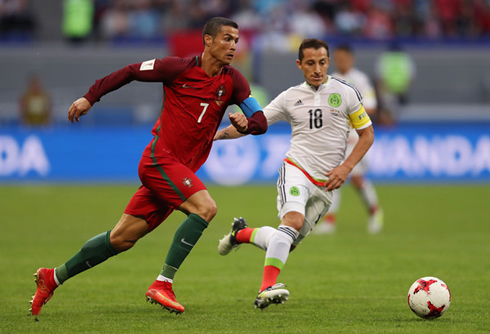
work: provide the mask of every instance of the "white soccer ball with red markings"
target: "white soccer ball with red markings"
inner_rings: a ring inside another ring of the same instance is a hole
[[[441,280],[435,277],[423,277],[413,283],[408,292],[408,304],[411,310],[418,316],[425,319],[432,319],[440,317],[446,312],[450,305],[451,301],[451,294],[447,285]]]

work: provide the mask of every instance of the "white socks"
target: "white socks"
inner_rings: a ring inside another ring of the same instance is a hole
[[[335,215],[337,212],[340,206],[341,198],[341,193],[340,189],[336,189],[333,193],[333,196],[331,205],[327,213],[327,214],[331,214]]]
[[[60,283],[57,277],[56,272],[56,267],[54,270],[54,275],[53,273],[54,280],[58,287],[60,284]]]
[[[378,199],[376,191],[371,181],[365,179],[361,189],[356,189],[362,197],[363,202],[366,206],[369,212],[373,207],[378,207]],[[332,203],[328,211],[328,214],[336,214],[339,208],[341,200],[341,193],[340,189],[334,190],[333,196]]]
[[[173,281],[173,280],[161,275],[159,275],[156,280],[158,281],[167,282],[171,283],[172,285]]]
[[[270,241],[269,247],[267,248],[266,255],[266,265],[276,261],[270,259],[275,259],[279,260],[283,264],[279,267],[276,263],[280,270],[286,262],[289,255],[290,249],[292,244],[300,233],[293,228],[285,225],[280,225]]]
[[[360,193],[364,201],[369,210],[374,207],[378,207],[378,199],[376,191],[372,183],[372,182],[369,181],[364,179],[363,186],[360,190]]]
[[[267,250],[269,246],[270,242],[270,241],[273,236],[277,231],[275,228],[268,226],[265,226],[258,228],[256,233],[251,243],[260,248],[264,250]]]

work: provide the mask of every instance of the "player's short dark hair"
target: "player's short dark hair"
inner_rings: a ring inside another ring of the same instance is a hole
[[[303,50],[309,48],[313,48],[317,50],[321,48],[325,48],[327,52],[327,56],[330,57],[329,52],[329,48],[328,44],[324,41],[319,39],[313,38],[309,38],[303,40],[299,48],[299,53],[298,58],[301,63],[303,58],[304,58],[304,54]]]
[[[353,53],[352,47],[348,44],[340,44],[335,47],[335,50],[344,51],[350,54],[354,54]]]
[[[214,39],[215,39],[222,26],[230,26],[234,28],[238,29],[238,24],[235,22],[229,19],[221,17],[213,17],[207,21],[202,32],[203,44],[205,44],[205,43],[204,39],[205,35],[209,35]]]

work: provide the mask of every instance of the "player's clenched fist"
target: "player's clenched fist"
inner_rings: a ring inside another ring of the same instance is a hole
[[[86,98],[83,97],[78,99],[74,102],[73,103],[69,109],[68,114],[68,120],[72,122],[73,123],[75,119],[78,123],[79,117],[84,115],[87,114],[91,107],[90,103],[88,101]]]
[[[239,132],[243,133],[244,132],[248,129],[248,120],[245,115],[239,112],[235,113],[229,113],[229,118],[231,123],[238,131]]]

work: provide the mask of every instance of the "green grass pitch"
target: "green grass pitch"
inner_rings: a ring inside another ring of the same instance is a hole
[[[0,333],[389,333],[489,333],[490,327],[490,186],[378,186],[378,193],[385,212],[385,230],[379,235],[370,236],[366,232],[367,215],[351,186],[344,187],[337,233],[331,236],[310,235],[291,255],[278,280],[288,285],[291,295],[286,305],[274,305],[263,311],[253,309],[253,302],[261,281],[264,252],[248,244],[224,257],[217,253],[218,239],[228,232],[233,216],[244,216],[250,226],[277,225],[275,186],[208,187],[218,206],[218,214],[177,274],[174,287],[178,299],[186,308],[186,312],[178,317],[146,302],[144,293],[161,270],[173,233],[185,216],[178,211],[151,234],[140,240],[134,248],[66,282],[43,309],[37,322],[28,314],[29,300],[35,289],[32,275],[39,266],[55,267],[66,261],[92,236],[112,228],[137,186],[102,185],[84,186],[2,185],[0,189],[1,204],[0,245],[1,274]],[[429,322],[419,318],[409,310],[406,293],[411,284],[422,276],[436,276],[447,282],[452,294],[452,305],[443,317]]]

